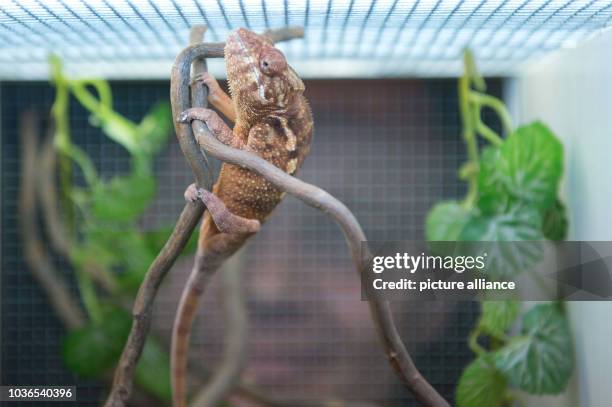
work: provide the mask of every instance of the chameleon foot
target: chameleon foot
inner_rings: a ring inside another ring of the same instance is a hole
[[[214,77],[208,72],[204,72],[194,76],[191,80],[190,85],[196,84],[197,83],[201,83],[208,87],[209,93],[212,94],[218,93],[221,89],[218,83]]]
[[[219,230],[224,233],[239,234],[246,234],[257,233],[260,229],[260,222],[255,219],[250,219],[235,215],[230,212],[220,198],[208,190],[202,188],[198,188],[195,184],[191,184],[186,190],[184,195],[186,200],[193,203],[199,199],[205,204],[214,222]]]
[[[190,115],[190,109],[187,110],[182,112],[177,116],[176,121],[180,123],[188,123],[194,119],[193,115]]]
[[[194,120],[199,120],[206,123],[212,125],[218,125],[218,122],[223,120],[214,112],[210,109],[204,108],[190,108],[180,113],[177,117],[176,120],[181,123],[188,123]]]
[[[199,198],[200,200],[202,195],[200,191],[202,190],[201,188],[197,188],[196,184],[192,184],[187,187],[184,194],[184,197],[187,202],[196,202]]]

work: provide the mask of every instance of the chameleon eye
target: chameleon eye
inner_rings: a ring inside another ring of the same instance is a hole
[[[283,72],[286,68],[287,64],[284,56],[278,49],[273,48],[265,51],[260,55],[260,68],[262,72],[266,75],[271,76]]]

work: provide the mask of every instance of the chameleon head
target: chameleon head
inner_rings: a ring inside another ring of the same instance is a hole
[[[227,73],[230,92],[239,109],[248,107],[255,112],[260,111],[284,110],[294,97],[304,91],[304,84],[292,68],[288,65],[285,57],[281,51],[277,49],[269,39],[245,29],[241,28],[230,34],[226,42],[225,55]]]

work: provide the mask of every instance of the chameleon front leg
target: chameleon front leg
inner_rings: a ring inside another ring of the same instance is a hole
[[[231,129],[227,125],[215,111],[207,108],[190,108],[179,114],[177,118],[178,122],[186,123],[195,120],[199,120],[205,123],[212,134],[220,141],[225,144],[238,149],[247,149],[246,143],[239,137],[235,135]]]
[[[217,81],[209,72],[204,72],[192,78],[192,82],[200,82],[207,86],[209,91],[208,100],[211,104],[219,110],[229,119],[233,122],[236,123],[236,112],[232,101],[229,95],[228,95],[222,90]]]

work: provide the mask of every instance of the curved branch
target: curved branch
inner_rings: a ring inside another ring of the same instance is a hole
[[[207,132],[196,129],[196,137],[201,147],[208,153],[228,163],[241,166],[257,173],[266,179],[278,188],[292,195],[327,214],[339,225],[343,232],[350,250],[354,264],[359,274],[363,273],[371,255],[365,236],[358,222],[350,210],[340,201],[322,189],[291,176],[259,157],[251,153],[224,145]],[[379,335],[391,364],[404,383],[421,403],[428,406],[448,406],[448,404],[424,378],[414,364],[397,331],[390,308],[389,303],[375,294],[371,294],[369,300],[372,317]]]
[[[191,123],[198,143],[205,152],[228,163],[241,166],[259,174],[278,188],[293,195],[308,204],[330,215],[343,231],[356,268],[359,274],[363,273],[371,256],[364,232],[351,211],[340,201],[322,189],[293,177],[256,155],[224,145],[213,137],[203,123],[196,120]],[[417,369],[399,335],[395,325],[389,303],[375,294],[370,294],[369,305],[374,323],[391,365],[407,387],[422,404],[429,406],[448,406],[448,404],[426,380]],[[186,71],[192,59],[200,56],[197,52],[197,48],[188,48],[177,59],[178,70]],[[187,90],[184,85],[180,91],[184,95]],[[183,77],[189,72],[182,72]],[[178,65],[182,62],[183,66]]]

